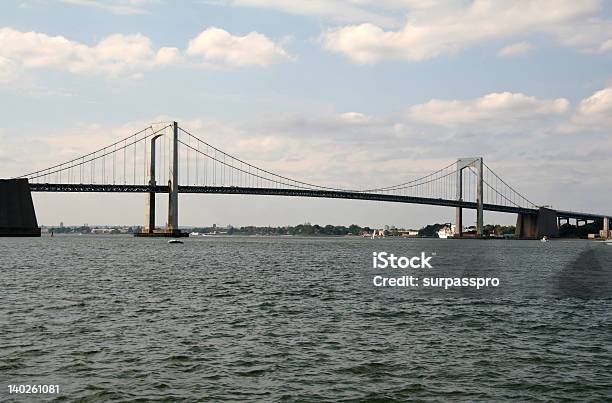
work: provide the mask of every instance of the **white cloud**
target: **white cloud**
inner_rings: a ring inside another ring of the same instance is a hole
[[[603,43],[602,43],[599,49],[600,54],[601,53],[604,53],[609,51],[612,50],[612,39],[610,39]]]
[[[141,77],[144,71],[180,63],[212,67],[268,66],[292,58],[281,46],[260,33],[252,32],[244,36],[235,36],[220,28],[208,28],[190,41],[185,54],[193,58],[185,58],[179,49],[174,47],[155,48],[149,38],[141,34],[114,34],[104,38],[92,47],[60,36],[53,36],[36,32],[23,32],[10,28],[0,28],[0,81],[5,82],[22,70],[28,70],[50,68],[77,74],[101,74],[113,77],[125,75],[135,78]]]
[[[398,30],[386,30],[370,22],[327,30],[321,37],[323,47],[329,51],[342,54],[358,63],[373,63],[383,60],[421,61],[452,53],[481,42],[496,40],[537,33],[543,33],[555,37],[563,44],[585,50],[596,50],[602,47],[607,48],[604,42],[611,39],[611,21],[599,20],[594,17],[601,9],[601,0],[586,0],[578,2],[571,0],[529,0],[518,2],[483,0],[476,0],[466,5],[456,2],[440,4],[410,13],[404,27]]]
[[[542,100],[519,93],[492,93],[473,100],[431,100],[423,104],[413,106],[408,109],[408,118],[414,121],[435,125],[451,127],[458,125],[467,125],[487,123],[498,124],[514,123],[557,116],[566,112],[569,107],[569,103],[565,98],[549,99]]]
[[[32,32],[22,32],[9,28],[1,28],[0,33],[0,56],[17,66],[30,69],[47,68],[52,68],[78,74],[95,73],[100,73],[114,76],[125,73],[132,73],[157,67],[175,62],[179,51],[174,48],[162,48],[157,51],[154,50],[150,39],[140,34],[125,35],[117,34],[106,37],[94,46],[90,46],[58,36],[50,36],[42,33]]]
[[[598,91],[590,97],[582,100],[577,109],[577,113],[581,116],[595,119],[608,118],[608,119],[612,118],[612,87],[608,87],[608,88]]]
[[[146,11],[144,7],[147,4],[155,2],[154,0],[106,0],[102,1],[96,0],[62,0],[62,2],[69,4],[94,8],[120,15],[128,15],[145,13]]]
[[[228,67],[257,66],[265,67],[291,58],[288,53],[280,46],[264,35],[257,32],[251,32],[244,36],[235,36],[222,29],[214,27],[210,27],[203,31],[196,37],[190,40],[187,48],[186,55],[194,57],[200,57],[204,63]]]
[[[518,42],[520,43],[515,43],[504,47],[497,53],[498,57],[507,58],[524,55],[535,49],[534,45],[527,42]]]
[[[371,122],[372,118],[361,113],[357,112],[347,112],[341,114],[340,117],[341,120],[347,123],[360,124],[367,124],[365,123]]]
[[[610,127],[612,127],[612,87],[608,87],[596,92],[591,96],[582,100],[575,111],[568,123],[561,126],[560,131],[566,133],[603,132],[609,133]]]

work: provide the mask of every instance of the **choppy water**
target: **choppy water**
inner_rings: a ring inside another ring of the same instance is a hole
[[[612,399],[612,247],[587,241],[482,241],[320,238],[219,238],[187,239],[184,245],[168,245],[166,241],[116,236],[58,236],[38,239],[0,239],[0,399],[133,400],[297,400],[302,401],[370,399],[387,400],[560,400],[599,401]],[[422,270],[374,270],[370,259],[376,250],[411,256],[424,251],[437,253],[427,276],[487,276],[500,278],[500,286],[479,291],[471,289],[377,288],[372,285],[373,274],[425,274]],[[62,392],[56,396],[8,395],[8,384],[59,384]]]

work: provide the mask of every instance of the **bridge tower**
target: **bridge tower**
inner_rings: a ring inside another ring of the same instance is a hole
[[[154,233],[155,227],[156,205],[156,191],[155,193],[156,181],[155,173],[156,165],[156,152],[155,143],[157,139],[164,134],[159,134],[152,137],[150,141],[150,156],[149,183],[150,189],[147,195],[147,227],[145,228],[145,232],[150,234]]]
[[[139,237],[183,237],[189,235],[180,231],[178,224],[178,204],[179,182],[178,177],[179,173],[178,148],[178,126],[177,122],[173,122],[172,127],[171,142],[168,171],[168,194],[169,192],[167,229],[155,231],[156,201],[156,179],[155,175],[156,163],[156,155],[155,144],[156,140],[165,134],[156,135],[151,138],[150,143],[149,190],[147,194],[147,225],[143,232],[133,234]]]
[[[471,158],[459,158],[457,162],[457,176],[456,180],[457,200],[462,202],[463,198],[463,170],[467,168],[472,168],[476,169],[477,179],[476,200],[477,204],[477,236],[481,237],[483,234],[483,213],[484,209],[483,186],[483,157],[473,157]],[[455,233],[457,237],[462,237],[463,226],[462,207],[456,207],[456,228]]]
[[[178,124],[174,120],[173,125],[171,144],[171,155],[169,171],[169,181],[168,185],[169,191],[168,214],[168,226],[167,230],[173,234],[179,234],[178,219],[178,191],[179,185],[178,176],[179,172],[178,149]]]

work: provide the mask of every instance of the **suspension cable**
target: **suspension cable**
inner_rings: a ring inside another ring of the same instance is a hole
[[[120,140],[108,146],[99,149],[93,152],[83,155],[79,157],[66,162],[49,167],[48,168],[32,172],[19,176],[13,179],[28,177],[38,174],[42,172],[51,170],[73,162],[78,160],[84,158],[88,157],[98,152],[107,148],[112,147],[124,141],[126,141],[132,137],[140,134],[150,129],[152,130],[152,126],[149,126]]]
[[[225,152],[202,140],[186,130],[180,127],[179,130],[198,141],[220,153],[249,167],[254,168],[254,169],[287,181],[296,183],[314,188],[336,191],[346,191],[364,193],[368,193],[380,191],[400,190],[413,187],[432,182],[436,179],[419,183],[413,186],[404,186],[418,182],[442,172],[456,164],[456,162],[423,177],[400,184],[387,187],[360,190],[356,190],[330,187],[317,185],[297,180],[280,175],[255,166],[247,162]],[[274,180],[261,177],[260,178],[274,181]],[[277,181],[277,183],[284,183],[281,181]],[[301,186],[292,185],[299,188]],[[246,172],[243,169],[242,172]]]
[[[125,140],[125,144],[120,148],[101,154],[96,157],[95,154],[101,150],[104,150],[109,147],[102,148],[96,151],[62,164],[55,165],[54,167],[43,170],[36,171],[34,172],[40,174],[36,176],[28,176],[34,174],[33,173],[21,176],[22,177],[27,176],[32,179],[35,179],[42,176],[60,172],[60,171],[86,164],[90,162],[94,161],[112,153],[119,151],[137,143],[146,139],[166,128],[166,127],[153,132],[147,135],[140,139],[134,140],[130,143],[127,143],[128,139],[149,129],[148,128],[130,136],[127,138],[116,143],[117,144]],[[50,170],[54,168],[61,167],[77,160],[81,160],[78,164],[74,164],[70,166],[52,171]],[[94,155],[92,158],[85,161],[86,156]]]

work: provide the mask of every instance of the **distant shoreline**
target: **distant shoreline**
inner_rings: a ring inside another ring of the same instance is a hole
[[[218,235],[191,236],[188,238],[193,239],[236,238],[317,238],[321,239],[325,238],[344,239],[360,239],[369,240],[373,238],[356,235],[328,235],[324,234],[306,235],[275,235],[277,234],[265,235],[229,234],[216,234]],[[133,238],[133,234],[119,233],[121,234],[99,233],[89,233],[85,234],[79,233],[54,233],[52,236],[51,233],[43,233],[41,237],[78,237],[82,236],[95,237],[128,237]],[[443,239],[446,241],[451,240],[498,240],[502,241],[529,240],[535,239],[523,239],[511,237],[485,237],[481,238],[469,237],[463,237],[461,238],[453,238]],[[435,236],[414,236],[410,237],[394,236],[379,238],[375,238],[376,240],[387,239],[403,239],[407,240],[424,239],[442,239]],[[549,241],[568,240],[601,241],[601,239],[594,239],[575,237],[550,238]]]

